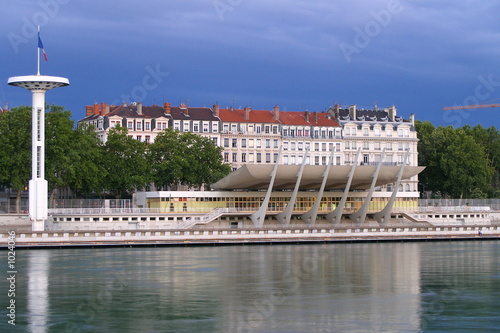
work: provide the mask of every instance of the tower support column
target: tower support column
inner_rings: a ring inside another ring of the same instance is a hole
[[[7,84],[32,91],[32,178],[29,182],[29,215],[32,222],[32,231],[43,231],[45,228],[45,221],[48,217],[48,184],[45,178],[45,94],[48,90],[69,85],[69,81],[67,78],[38,75],[33,75],[29,76],[10,77]]]

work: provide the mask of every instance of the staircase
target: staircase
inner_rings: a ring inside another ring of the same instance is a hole
[[[211,212],[203,216],[200,216],[192,217],[186,220],[179,224],[179,228],[182,229],[187,229],[191,227],[196,224],[206,224],[213,221],[219,217],[226,213],[236,212],[236,209],[232,208],[216,208]]]

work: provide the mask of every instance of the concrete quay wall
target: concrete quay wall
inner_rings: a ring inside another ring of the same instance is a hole
[[[21,232],[10,237],[16,248],[76,247],[85,246],[89,247],[106,246],[157,246],[180,245],[200,245],[270,243],[313,242],[357,242],[380,241],[405,241],[432,240],[493,239],[500,240],[500,226],[489,226],[451,227],[398,227],[374,228],[370,227],[348,228],[341,229],[321,227],[295,228],[246,229],[194,230],[141,230],[97,231]],[[0,231],[0,247],[6,248],[9,241],[9,235],[8,231]]]

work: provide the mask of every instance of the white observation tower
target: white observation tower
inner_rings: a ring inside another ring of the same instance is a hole
[[[8,84],[26,89],[32,91],[32,178],[29,182],[29,213],[32,224],[33,231],[44,231],[45,220],[48,218],[48,184],[45,178],[45,92],[51,89],[70,85],[68,78],[40,75],[40,51],[43,47],[39,38],[38,51],[38,75],[19,76],[8,78]]]

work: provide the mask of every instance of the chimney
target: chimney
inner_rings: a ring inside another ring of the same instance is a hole
[[[110,105],[107,105],[106,103],[104,111],[104,115],[108,114],[110,111]]]
[[[218,104],[214,104],[212,110],[212,111],[214,115],[214,116],[219,117],[220,113],[219,105]]]
[[[316,111],[313,113],[313,120],[316,124],[318,120],[318,115]]]
[[[94,104],[93,109],[93,114],[98,115],[100,114],[100,111],[99,104],[95,103],[97,104]]]
[[[86,108],[86,117],[91,116],[93,113],[93,107],[91,105],[87,105]]]
[[[305,111],[304,113],[304,117],[305,121],[309,121],[309,111]]]
[[[106,103],[102,102],[101,101],[100,110],[100,115],[104,115],[105,113]]]
[[[123,107],[126,107],[127,105],[128,104],[124,101],[122,104]]]
[[[350,106],[349,107],[349,115],[352,120],[357,120],[356,117],[356,105],[352,105]]]
[[[275,105],[273,109],[273,116],[275,120],[279,121],[279,114],[280,110],[279,109],[279,105]]]
[[[232,112],[234,111],[234,107],[232,105],[229,110]]]
[[[392,106],[387,109],[388,115],[390,121],[395,121],[396,113],[397,110],[396,109],[394,105]]]
[[[251,109],[250,107],[245,107],[244,110],[244,118],[245,120],[249,120],[250,116],[249,118]]]
[[[415,116],[412,112],[412,114],[410,114],[410,120],[413,126],[415,122]]]
[[[171,114],[171,104],[169,103],[164,103],[164,113],[167,114]]]
[[[180,109],[182,109],[183,113],[187,115],[189,114],[187,106],[185,103],[181,103],[180,105]]]
[[[141,102],[138,102],[137,105],[137,114],[141,115],[143,114],[142,111],[142,106],[143,106]]]

